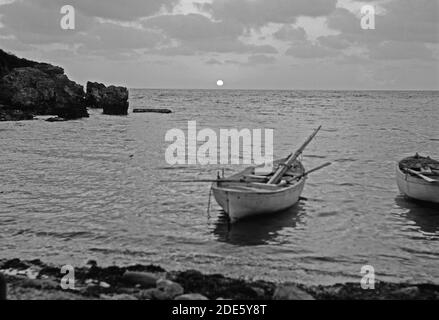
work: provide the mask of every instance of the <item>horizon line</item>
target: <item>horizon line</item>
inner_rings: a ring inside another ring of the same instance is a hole
[[[399,92],[403,91],[408,92],[434,92],[438,91],[439,93],[439,88],[435,89],[297,89],[275,88],[215,88],[186,88],[164,87],[131,87],[127,86],[128,89],[133,90],[194,90],[204,90],[227,91],[233,90],[238,91],[340,91],[349,92],[362,91],[391,92]]]

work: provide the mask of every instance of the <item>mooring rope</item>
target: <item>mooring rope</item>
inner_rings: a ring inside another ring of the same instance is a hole
[[[209,192],[208,200],[207,215],[209,221],[210,219],[210,213],[211,201],[212,191],[212,187],[210,187]]]

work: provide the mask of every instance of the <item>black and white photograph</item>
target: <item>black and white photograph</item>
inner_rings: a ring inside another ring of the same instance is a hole
[[[0,300],[113,300],[136,300],[149,305],[163,302],[160,318],[262,318],[276,309],[275,300],[439,300],[439,0],[0,0]]]

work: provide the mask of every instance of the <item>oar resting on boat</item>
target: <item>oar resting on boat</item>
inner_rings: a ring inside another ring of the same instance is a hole
[[[270,176],[264,177],[266,176],[260,176],[246,175],[241,179],[204,179],[182,180],[162,180],[159,182],[168,183],[211,183],[215,182],[222,183],[235,183],[233,182],[240,183],[248,183],[256,186],[265,187],[268,189],[272,189],[280,186],[284,186],[287,184],[283,181],[275,185],[257,182],[248,181],[244,178],[248,178],[259,177],[257,178],[268,180]],[[283,175],[287,177],[291,177],[289,180],[297,180],[319,170],[331,165],[331,162],[327,162],[300,175]],[[288,180],[286,181],[288,184]]]
[[[435,183],[439,182],[439,180],[436,180],[428,177],[421,173],[411,169],[407,168],[406,170],[410,173],[411,173],[430,183]]]
[[[302,153],[314,138],[320,130],[322,126],[319,126],[307,139],[296,152],[288,157],[285,163],[281,164],[277,170],[269,180],[267,183],[270,184],[278,184],[282,179],[285,174],[289,169],[294,162]]]

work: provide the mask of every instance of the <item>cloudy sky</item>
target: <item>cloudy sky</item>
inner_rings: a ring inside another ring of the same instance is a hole
[[[24,57],[62,65],[72,79],[83,84],[88,80],[128,86],[132,88],[215,88],[218,79],[224,80],[224,88],[291,89],[439,89],[439,0],[379,0],[375,1],[339,0],[92,0],[0,0],[0,48]],[[61,14],[60,9],[65,3],[75,7],[75,30],[63,30],[60,26]],[[362,30],[361,25],[361,7],[371,4],[376,8],[375,30]]]

